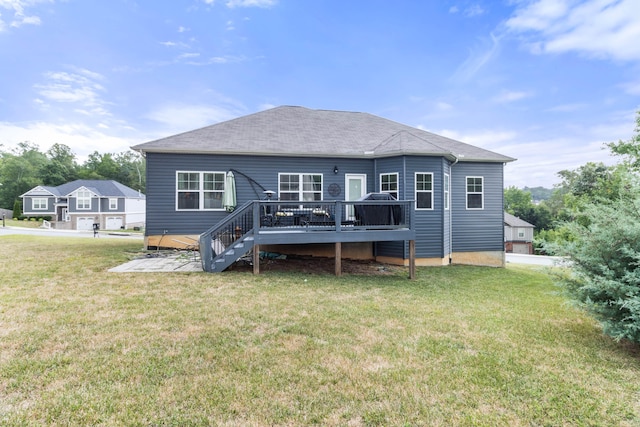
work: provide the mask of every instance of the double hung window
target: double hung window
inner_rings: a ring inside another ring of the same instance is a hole
[[[424,173],[416,172],[415,175],[415,191],[416,209],[433,209],[433,173]]]
[[[87,190],[78,190],[76,194],[76,206],[77,210],[87,210],[91,209],[91,192]]]
[[[32,202],[32,206],[33,210],[46,210],[48,207],[48,199],[46,198],[33,198]]]
[[[385,193],[389,193],[396,199],[398,199],[398,194],[399,190],[398,183],[398,173],[387,173],[385,174],[380,174],[380,191]]]
[[[483,209],[483,200],[484,196],[483,189],[483,177],[466,177],[466,205],[467,209]]]
[[[318,201],[322,200],[323,188],[323,174],[303,174],[281,173],[278,175],[279,183],[279,200],[286,201]]]
[[[176,202],[177,210],[211,210],[222,209],[222,198],[224,193],[225,179],[225,172],[184,172],[177,172],[176,185]]]
[[[445,210],[449,210],[450,206],[450,175],[445,173],[444,178],[444,208]]]

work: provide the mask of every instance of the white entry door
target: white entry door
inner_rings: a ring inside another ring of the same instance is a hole
[[[366,174],[345,174],[345,201],[351,201],[356,200],[365,195],[366,193]],[[353,221],[355,217],[354,209],[352,205],[348,205],[346,212],[347,216],[346,220]]]

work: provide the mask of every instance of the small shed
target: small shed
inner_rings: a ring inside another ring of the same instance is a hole
[[[504,227],[505,253],[533,254],[533,237],[535,226],[517,217],[506,212],[504,212]]]

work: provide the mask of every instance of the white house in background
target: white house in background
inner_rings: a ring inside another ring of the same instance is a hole
[[[146,196],[138,191],[112,180],[77,180],[58,186],[38,186],[20,196],[23,200],[23,215],[31,217],[50,217],[52,226],[57,229],[92,230],[95,223],[102,229],[111,230],[126,229],[145,226],[146,216]]]
[[[533,254],[533,245],[532,245],[535,226],[517,217],[506,212],[504,212],[504,227],[505,253]]]

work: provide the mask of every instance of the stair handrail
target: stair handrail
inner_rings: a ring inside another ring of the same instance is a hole
[[[212,243],[215,236],[219,236],[224,233],[231,234],[234,240],[241,239],[245,236],[252,233],[253,229],[253,213],[254,201],[249,201],[235,210],[230,214],[204,232],[199,237],[199,251],[203,269],[208,272],[212,271],[212,264],[217,256],[221,256],[221,253],[214,254]],[[245,219],[239,223],[240,219]],[[242,223],[242,226],[236,225]]]

